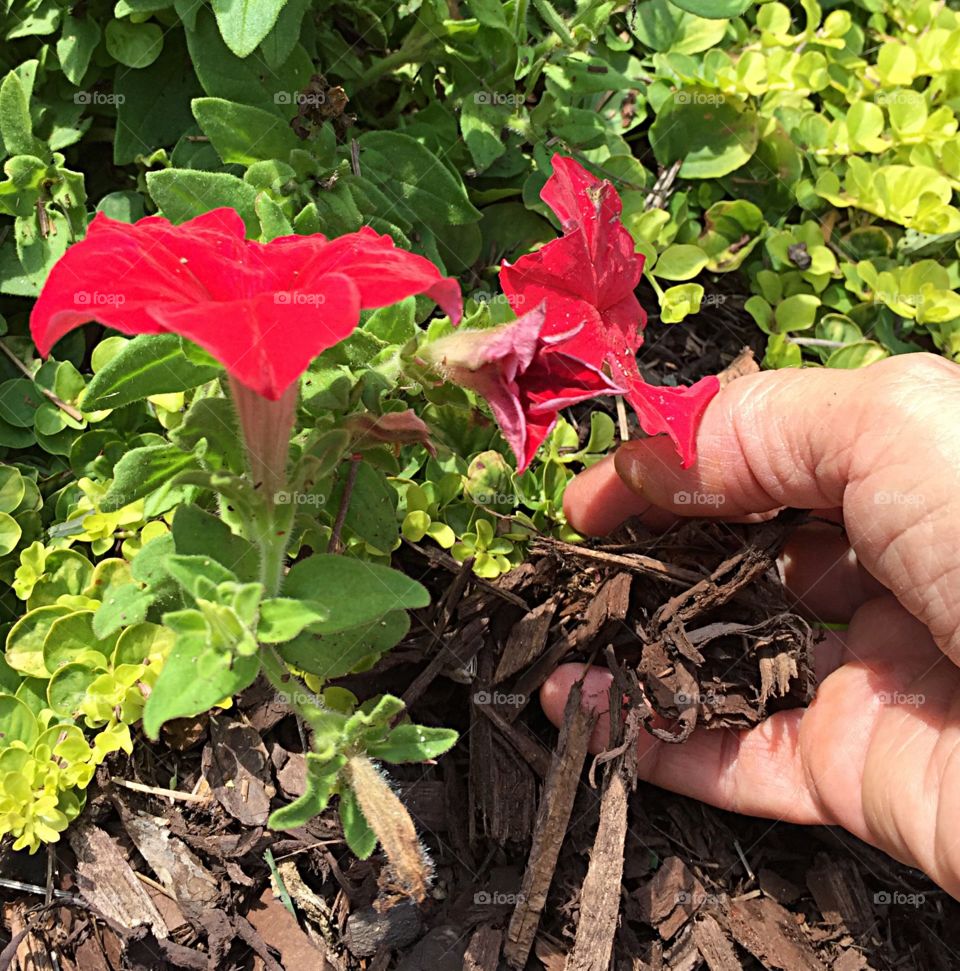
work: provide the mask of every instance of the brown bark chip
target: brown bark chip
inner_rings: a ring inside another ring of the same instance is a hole
[[[497,971],[503,938],[503,931],[484,924],[475,931],[470,940],[463,960],[462,971]]]
[[[124,928],[135,928],[142,925],[149,926],[158,938],[168,938],[169,931],[162,917],[132,869],[119,845],[105,832],[93,826],[78,826],[68,830],[68,839],[77,857],[77,881],[82,894],[95,908]]]
[[[693,923],[692,930],[693,939],[709,971],[741,971],[743,965],[737,956],[734,948],[716,920],[708,914],[703,914]]]
[[[513,968],[523,968],[531,950],[569,821],[596,715],[581,708],[581,687],[576,683],[571,691],[566,705],[563,724],[551,767],[545,782],[537,817],[529,860],[522,883],[520,895],[508,928],[508,937],[504,952],[508,965]]]
[[[723,921],[736,941],[767,968],[777,971],[826,971],[826,966],[821,962],[809,941],[798,927],[793,915],[771,899],[761,897],[743,901],[733,902],[718,917]]]
[[[624,849],[627,827],[627,808],[628,786],[623,773],[615,769],[610,774],[601,805],[599,827],[591,854],[590,865],[581,890],[581,909],[574,949],[567,961],[567,971],[605,971],[609,967],[619,915],[624,858]]]
[[[870,902],[871,898],[857,868],[848,860],[836,860],[822,853],[817,855],[814,866],[807,872],[806,882],[825,921],[847,931],[859,939],[876,921]]]
[[[707,897],[702,884],[679,857],[674,856],[665,859],[653,878],[636,893],[641,916],[645,922],[655,927],[664,939],[670,939],[701,906]]]
[[[279,900],[275,898],[271,890],[267,889],[246,916],[250,924],[270,946],[280,954],[280,962],[283,968],[293,971],[327,971],[330,967],[325,956],[313,943],[301,928],[294,917]]]
[[[215,878],[181,840],[171,834],[163,819],[143,814],[129,814],[124,819],[125,829],[164,889],[175,898],[187,919],[196,926],[202,926],[204,915],[218,902],[219,888]]]
[[[538,658],[546,647],[549,632],[557,610],[557,599],[551,599],[537,606],[518,621],[511,630],[499,661],[493,680],[493,684],[498,684],[522,670]]]

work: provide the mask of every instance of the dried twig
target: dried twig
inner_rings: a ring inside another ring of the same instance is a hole
[[[134,791],[178,801],[199,804],[204,804],[210,801],[210,794],[197,794],[155,787],[114,777],[110,778],[111,783]]]
[[[550,551],[573,557],[578,557],[658,577],[665,581],[685,587],[699,582],[704,579],[703,574],[672,565],[642,554],[616,554],[566,543],[551,537],[543,536],[532,541],[532,548],[543,547]]]

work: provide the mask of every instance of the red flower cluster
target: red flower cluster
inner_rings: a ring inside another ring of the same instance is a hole
[[[295,382],[316,355],[349,336],[358,325],[360,310],[388,305],[414,294],[428,294],[458,323],[461,309],[459,286],[425,258],[396,248],[391,239],[366,228],[330,241],[321,235],[282,237],[265,244],[246,239],[242,219],[232,209],[218,209],[176,227],[162,217],[148,217],[130,225],[97,214],[83,241],[71,247],[51,272],[31,316],[31,334],[43,355],[68,331],[92,319],[128,334],[175,332],[205,348],[227,368],[254,468],[271,482],[280,475],[295,404]],[[515,310],[528,312],[501,328],[457,334],[427,349],[427,355],[454,379],[486,396],[523,471],[555,423],[562,407],[602,394],[623,394],[635,409],[645,432],[670,434],[686,467],[693,461],[695,432],[705,407],[720,386],[716,377],[706,378],[689,388],[653,387],[643,382],[635,360],[646,319],[634,293],[644,264],[621,220],[621,201],[610,183],[596,179],[572,159],[557,156],[541,196],[559,218],[564,235],[501,269],[502,286]]]
[[[673,439],[685,468],[695,459],[695,434],[704,410],[719,388],[718,378],[710,376],[687,388],[649,386],[640,375],[636,360],[647,319],[634,293],[642,273],[644,257],[636,253],[632,238],[620,220],[621,202],[612,184],[595,178],[574,160],[556,155],[552,158],[553,172],[540,195],[559,219],[564,235],[511,264],[504,262],[500,276],[503,289],[516,311],[546,301],[546,320],[542,335],[550,342],[550,353],[562,352],[598,372],[605,367],[614,384],[622,388],[647,435],[666,433]],[[609,388],[597,387],[597,393],[609,393]]]

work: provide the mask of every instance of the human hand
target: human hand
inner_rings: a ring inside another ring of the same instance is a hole
[[[808,709],[779,712],[749,731],[697,730],[684,745],[666,744],[644,734],[640,740],[639,775],[650,782],[728,810],[797,823],[839,825],[905,863],[919,867],[953,896],[960,897],[960,590],[960,367],[932,354],[895,357],[861,370],[785,370],[751,375],[732,382],[709,404],[698,437],[699,459],[691,469],[680,470],[670,442],[662,437],[627,443],[615,455],[578,476],[567,489],[564,508],[573,527],[586,534],[602,535],[633,515],[656,527],[709,509],[735,520],[787,506],[814,510],[842,522],[846,531],[822,525],[798,528],[783,554],[785,581],[801,609],[820,621],[849,622],[847,631],[830,633],[816,648],[819,688]],[[561,666],[541,688],[541,702],[550,720],[559,725],[570,686],[582,674],[582,664]],[[584,681],[584,703],[606,712],[610,674],[597,667]],[[601,714],[592,742],[598,752],[608,736],[608,716]],[[710,496],[710,506],[689,500]]]

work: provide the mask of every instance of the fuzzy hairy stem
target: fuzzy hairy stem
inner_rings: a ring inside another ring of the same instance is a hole
[[[368,825],[377,837],[387,856],[399,890],[420,902],[425,898],[432,872],[432,867],[418,838],[414,824],[407,810],[384,776],[365,755],[353,755],[347,763],[347,771],[351,786]]]

